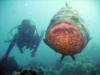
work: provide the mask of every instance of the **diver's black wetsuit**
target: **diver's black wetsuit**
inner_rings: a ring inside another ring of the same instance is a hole
[[[31,26],[33,25],[29,26],[19,26],[18,28],[18,32],[16,40],[16,44],[21,52],[22,52],[22,48],[25,46],[28,48],[32,49],[33,47],[33,46],[35,39],[34,39],[36,35],[34,35],[36,31],[36,30],[35,26]],[[38,35],[37,32],[36,34]]]
[[[30,50],[34,49],[32,50],[37,50],[38,46],[40,42],[40,38],[38,33],[37,32],[36,27],[32,25],[19,25],[18,28],[18,32],[16,33],[11,41],[11,42],[8,48],[4,57],[6,56],[7,59],[8,57],[8,56],[15,44],[16,44],[16,45],[19,49],[22,54],[23,52],[23,47],[30,48]]]

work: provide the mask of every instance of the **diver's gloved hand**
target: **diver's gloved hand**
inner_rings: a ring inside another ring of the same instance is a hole
[[[34,56],[36,56],[36,50],[32,50],[31,54],[32,58]]]

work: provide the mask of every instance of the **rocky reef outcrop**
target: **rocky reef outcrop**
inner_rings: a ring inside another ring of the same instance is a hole
[[[18,65],[16,61],[13,57],[11,57],[6,60],[4,60],[0,61],[0,75],[100,75],[100,68],[95,65],[94,63],[86,61],[82,62],[84,61],[67,62],[64,62],[62,66],[59,66],[58,64],[59,69],[56,67],[49,67],[45,65],[38,61],[34,60],[30,61],[27,65],[21,66]]]
[[[20,67],[16,61],[14,57],[11,57],[7,59],[1,59],[0,62],[0,75],[11,75],[16,69],[16,71],[20,70]]]

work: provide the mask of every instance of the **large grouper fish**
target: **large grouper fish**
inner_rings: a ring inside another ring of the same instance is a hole
[[[90,39],[89,34],[86,28],[85,27],[85,23],[79,15],[77,11],[72,9],[71,7],[67,6],[63,8],[62,8],[55,14],[51,20],[51,21],[48,27],[45,35],[44,42],[51,48],[55,51],[62,54],[60,61],[62,61],[65,56],[67,55],[71,56],[73,60],[75,60],[75,56],[74,55],[81,52],[86,46],[89,40]]]

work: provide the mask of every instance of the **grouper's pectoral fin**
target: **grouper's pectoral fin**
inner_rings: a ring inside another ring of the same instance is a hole
[[[50,44],[48,43],[47,39],[43,39],[44,43],[48,45],[46,46],[49,46],[51,48]]]
[[[47,41],[45,40],[47,39],[43,39],[44,43],[48,45]]]
[[[74,55],[70,55],[73,60],[75,61],[76,60]]]

